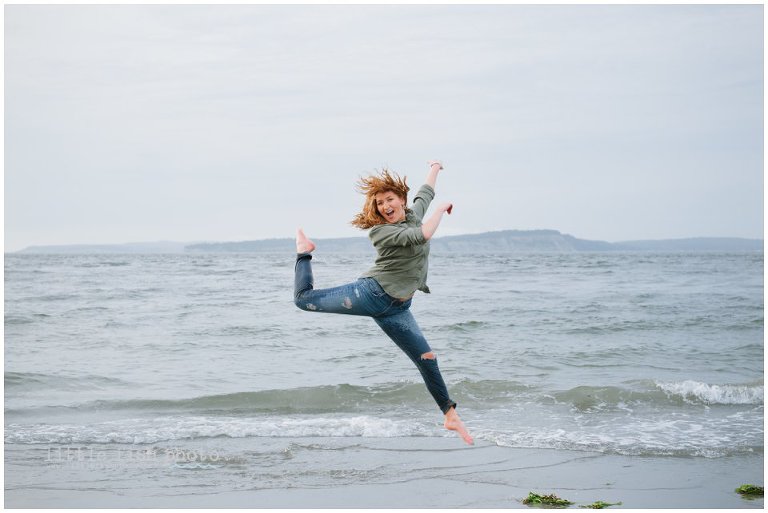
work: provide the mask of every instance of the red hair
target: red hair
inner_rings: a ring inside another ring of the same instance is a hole
[[[380,193],[393,192],[407,204],[407,195],[409,188],[406,183],[406,177],[400,178],[395,172],[391,173],[385,168],[379,174],[361,178],[356,184],[357,191],[365,194],[365,202],[361,212],[356,215],[351,222],[352,225],[362,229],[367,229],[387,222],[377,209],[375,196]]]

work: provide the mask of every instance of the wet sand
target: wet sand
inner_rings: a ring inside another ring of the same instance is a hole
[[[52,458],[51,447],[5,444],[5,508],[372,508],[527,508],[522,502],[529,492],[552,493],[574,502],[572,509],[598,501],[623,504],[613,508],[764,508],[763,499],[747,500],[733,491],[743,483],[763,484],[763,453],[719,458],[663,457],[628,456],[546,449],[520,449],[501,447],[480,440],[474,447],[462,446],[458,439],[425,437],[393,438],[325,438],[219,439],[183,442],[186,448],[217,453],[218,461],[174,461],[155,459],[139,466],[125,460],[126,446],[83,446],[79,461]],[[284,461],[264,459],[266,454],[285,455]]]

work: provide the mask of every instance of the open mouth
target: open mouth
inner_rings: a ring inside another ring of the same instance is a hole
[[[388,216],[392,216],[394,213],[394,209],[388,209],[390,210],[386,210],[385,213]]]

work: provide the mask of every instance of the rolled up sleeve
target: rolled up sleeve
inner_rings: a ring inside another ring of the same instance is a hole
[[[427,184],[423,184],[414,198],[411,209],[418,219],[422,220],[424,215],[435,195],[435,192],[433,188]]]
[[[420,226],[415,227],[411,227],[399,225],[387,224],[376,226],[370,230],[369,235],[372,242],[375,247],[399,246],[407,246],[424,244],[426,240],[423,234]]]

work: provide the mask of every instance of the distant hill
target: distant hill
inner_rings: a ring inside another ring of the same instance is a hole
[[[295,252],[295,238],[272,239],[232,242],[202,243],[189,245],[185,248],[189,252],[201,252],[205,253],[216,252],[272,252],[276,253],[289,252]],[[355,253],[374,252],[368,237],[350,237],[348,238],[318,239],[313,239],[324,251],[337,253]]]
[[[539,252],[609,251],[614,250],[609,242],[578,239],[570,235],[563,234],[555,230],[505,230],[475,234],[441,237],[433,239],[432,250],[438,252]]]
[[[615,243],[581,239],[553,230],[506,230],[482,233],[432,238],[432,253],[543,252],[592,252],[615,251],[682,252],[734,252],[763,250],[763,239],[725,238],[688,238],[684,239],[628,241]],[[17,253],[45,254],[58,253],[70,254],[81,253],[221,253],[236,252],[291,253],[295,251],[294,238],[280,238],[234,242],[184,243],[171,242],[135,243],[108,245],[31,246]],[[331,253],[374,253],[368,237],[349,237],[350,238],[315,239],[323,251]]]
[[[679,251],[683,252],[714,251],[762,251],[764,241],[757,239],[725,238],[699,238],[618,242],[614,243],[581,239],[553,230],[505,230],[477,234],[437,237],[431,240],[433,253],[518,252],[590,252],[613,251]],[[187,251],[202,252],[289,252],[294,250],[294,240],[289,238],[251,241],[195,244],[187,246]],[[317,239],[316,241],[323,251],[334,252],[374,252],[368,237],[353,237],[336,239]]]

